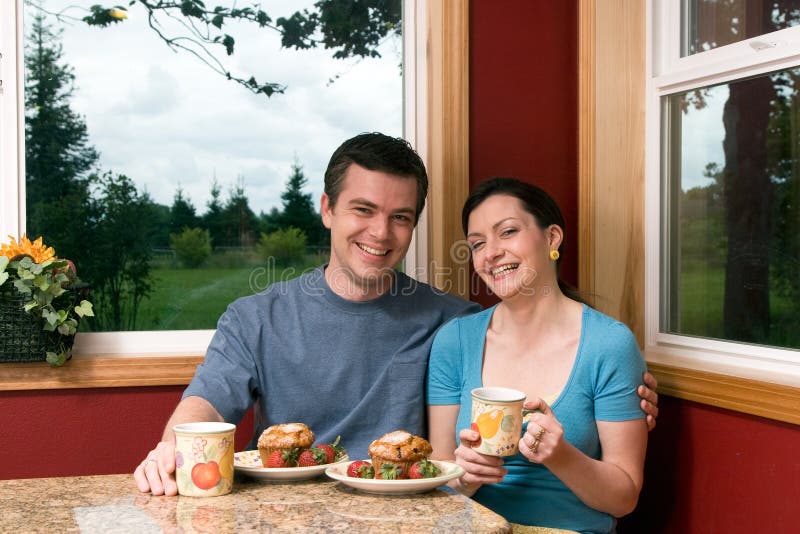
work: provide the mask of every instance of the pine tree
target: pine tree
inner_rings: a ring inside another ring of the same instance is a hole
[[[279,221],[281,228],[293,227],[302,230],[308,238],[309,244],[318,245],[322,227],[320,216],[316,212],[313,207],[312,194],[302,192],[308,182],[299,163],[296,160],[292,167],[292,173],[286,183],[286,187],[281,196],[283,208]]]
[[[249,206],[249,202],[245,190],[243,177],[239,177],[238,185],[231,189],[229,198],[226,202],[221,215],[224,231],[223,245],[244,247],[251,246],[255,243],[260,229],[258,218]]]
[[[195,208],[188,199],[184,197],[183,190],[179,185],[174,197],[172,206],[170,210],[170,234],[180,234],[185,228],[194,228],[198,226],[198,217],[197,219]]]
[[[35,236],[42,235],[47,243],[52,244],[61,256],[72,258],[79,267],[85,248],[85,234],[93,216],[86,208],[89,203],[91,182],[90,174],[100,156],[89,141],[85,120],[69,106],[74,90],[74,76],[72,68],[64,62],[59,32],[55,32],[45,24],[42,16],[35,16],[26,42],[25,133],[27,223],[28,234]]]
[[[74,70],[62,61],[63,55],[59,32],[54,33],[41,16],[35,16],[28,40],[25,57],[26,77],[25,95],[26,99],[26,127],[25,132],[26,154],[26,182],[29,205],[39,202],[47,202],[67,196],[75,190],[79,181],[85,178],[94,166],[99,156],[89,142],[87,129],[84,119],[71,109],[69,101],[74,91]]]
[[[224,241],[224,233],[222,216],[223,206],[221,200],[221,189],[215,175],[210,191],[211,199],[206,205],[208,209],[202,217],[202,226],[208,230],[212,241],[212,245],[221,245]]]

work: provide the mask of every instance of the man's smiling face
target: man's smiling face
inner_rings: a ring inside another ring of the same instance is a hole
[[[331,257],[325,276],[330,288],[339,295],[349,300],[370,300],[376,298],[390,289],[392,269],[404,258],[412,238],[416,213],[417,185],[415,178],[395,175],[379,171],[372,171],[353,163],[346,170],[343,187],[334,205],[330,205],[330,198],[323,194],[321,204],[322,223],[331,230]]]

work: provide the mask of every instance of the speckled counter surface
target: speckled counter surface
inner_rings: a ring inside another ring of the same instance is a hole
[[[309,481],[281,483],[269,483],[237,479],[232,494],[210,498],[172,497],[155,497],[138,492],[131,475],[107,475],[101,476],[56,478],[0,481],[0,532],[167,533],[213,532],[217,533],[262,532],[350,532],[391,533],[431,532],[442,533],[510,533],[510,526],[503,518],[471,500],[447,489],[415,495],[381,496],[361,493],[323,477]]]

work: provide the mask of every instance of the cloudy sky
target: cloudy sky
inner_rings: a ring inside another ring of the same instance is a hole
[[[128,175],[159,203],[171,205],[178,184],[200,213],[204,213],[214,175],[222,188],[224,198],[241,176],[253,210],[257,213],[280,205],[280,195],[296,157],[302,166],[317,208],[325,166],[332,152],[344,139],[364,131],[379,131],[396,136],[402,135],[402,82],[399,66],[402,59],[402,44],[397,37],[382,44],[380,59],[336,60],[323,48],[304,51],[281,50],[279,35],[271,30],[239,26],[222,28],[236,38],[236,51],[225,66],[236,75],[288,85],[285,95],[255,96],[237,84],[228,81],[185,52],[173,53],[147,26],[144,11],[137,5],[130,7],[129,19],[111,28],[91,28],[80,22],[62,23],[49,19],[62,29],[64,60],[74,68],[77,86],[71,106],[85,117],[91,142],[100,152],[102,169]],[[261,8],[274,19],[314,4],[305,0],[260,0]],[[60,11],[68,6],[89,7],[99,0],[47,0],[42,2],[49,11]],[[209,0],[208,5],[230,5],[235,2]],[[86,14],[72,8],[65,13],[80,17]],[[327,80],[337,75],[338,79],[330,85]],[[237,2],[239,8],[254,2]]]

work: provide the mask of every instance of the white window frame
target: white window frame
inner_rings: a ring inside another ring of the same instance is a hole
[[[680,57],[681,2],[673,0],[647,0],[647,21],[645,199],[645,348],[650,362],[800,387],[800,350],[785,349],[660,332],[661,204],[661,98],[667,95],[777,70],[800,66],[800,27],[789,28],[686,57]]]
[[[0,240],[5,241],[7,235],[18,236],[25,231],[24,82],[22,0],[1,0],[0,6],[0,70],[0,197]],[[215,330],[179,330],[175,331],[153,331],[82,333],[76,336],[73,352],[74,359],[125,357],[204,356]],[[404,103],[403,117],[405,137],[416,147],[425,160],[427,141],[425,124],[427,109],[427,55],[426,26],[427,0],[403,0],[403,40],[405,67],[403,81]],[[424,281],[428,279],[425,267],[428,263],[427,218],[422,214],[406,262],[406,270]]]

